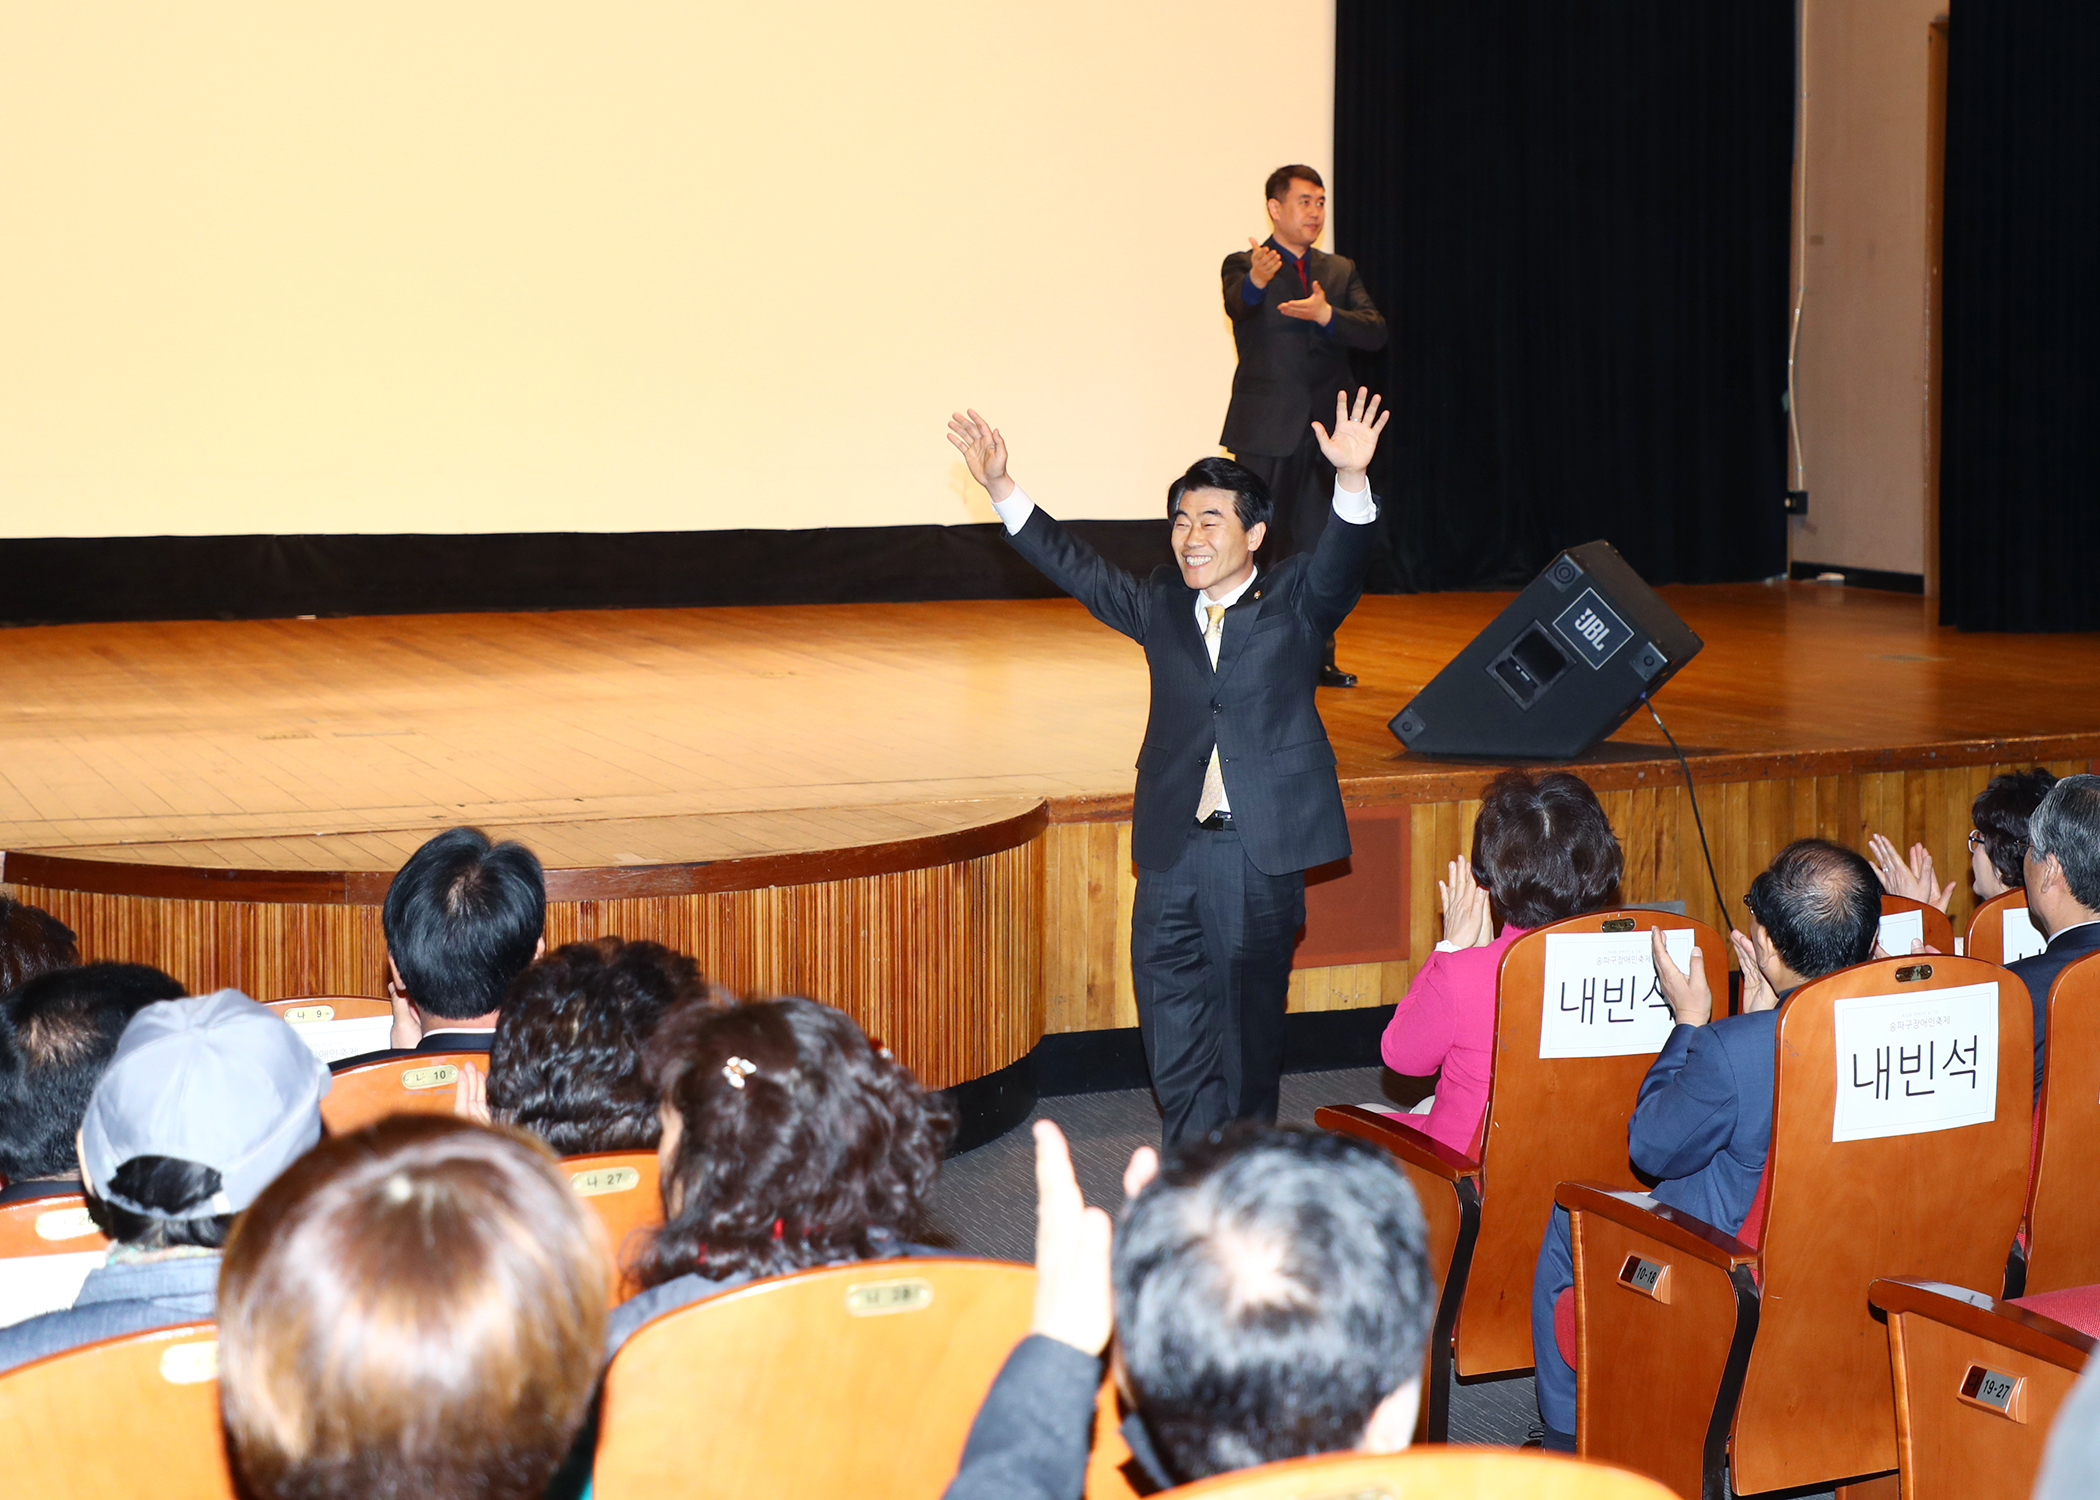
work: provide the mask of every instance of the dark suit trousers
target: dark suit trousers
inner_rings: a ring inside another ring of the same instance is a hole
[[[1173,867],[1163,872],[1139,867],[1132,930],[1133,979],[1143,1045],[1162,1112],[1164,1145],[1202,1136],[1236,1118],[1274,1122],[1278,1107],[1287,990],[1295,937],[1304,920],[1304,872],[1266,876],[1247,859],[1238,833],[1196,828]]]
[[[1292,555],[1311,552],[1332,514],[1335,474],[1308,425],[1293,453],[1280,457],[1257,454],[1237,454],[1235,459],[1264,480],[1276,505],[1269,536],[1258,556],[1265,567]],[[1326,425],[1332,425],[1332,411],[1314,414]]]

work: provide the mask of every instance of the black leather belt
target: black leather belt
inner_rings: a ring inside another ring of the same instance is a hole
[[[1212,813],[1206,818],[1198,820],[1197,827],[1213,831],[1231,831],[1234,826],[1233,815],[1228,811],[1221,810]]]

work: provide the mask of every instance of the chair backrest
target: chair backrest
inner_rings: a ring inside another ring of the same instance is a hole
[[[1032,1267],[992,1261],[909,1258],[824,1268],[749,1284],[669,1313],[638,1330],[615,1355],[606,1375],[593,1483],[598,1500],[765,1493],[781,1500],[936,1496],[954,1475],[971,1422],[1001,1364],[1030,1326],[1035,1277]]]
[[[330,1064],[390,1048],[392,1010],[387,1001],[357,996],[313,996],[266,1002],[267,1006],[286,1020],[321,1061]]]
[[[320,1102],[322,1118],[330,1134],[342,1135],[397,1113],[447,1113],[452,1110],[460,1065],[469,1063],[486,1070],[489,1054],[477,1052],[435,1052],[408,1055],[335,1071],[330,1092]]]
[[[2022,888],[2007,891],[1979,905],[1970,919],[1965,945],[1966,955],[1994,963],[2004,964],[2040,951],[2046,944],[2027,916],[2027,892]]]
[[[1627,1128],[1639,1085],[1672,1026],[1647,958],[1648,930],[1690,931],[1692,945],[1703,951],[1710,984],[1725,1001],[1730,946],[1720,933],[1701,921],[1665,912],[1643,909],[1598,911],[1537,928],[1510,946],[1501,959],[1493,1073],[1480,1154],[1481,1221],[1456,1327],[1458,1373],[1467,1377],[1531,1366],[1530,1295],[1540,1241],[1560,1181],[1584,1180],[1631,1188],[1639,1186],[1628,1159]],[[1584,995],[1579,980],[1566,995],[1569,945],[1554,940],[1593,934],[1637,950],[1638,962],[1625,970],[1624,990]],[[1543,1050],[1568,1051],[1568,1046],[1543,1047],[1550,1004],[1556,1042],[1619,1047],[1621,1035],[1642,1037],[1638,1050],[1614,1055],[1540,1057]]]
[[[109,1243],[90,1217],[84,1197],[78,1191],[0,1204],[0,1258],[52,1255],[106,1250]]]
[[[1954,933],[1951,919],[1936,907],[1910,898],[1884,893],[1882,897],[1882,935],[1885,952],[1892,957],[1909,956],[1909,941],[1895,942],[1894,934],[1897,929],[1907,932],[1914,926],[1927,946],[1943,954],[1952,954]]]
[[[2052,1421],[2087,1362],[2094,1340],[2058,1322],[1976,1292],[1928,1282],[1877,1280],[1870,1289],[1869,1302],[1887,1313],[1889,1354],[1896,1391],[1897,1437],[1904,1500],[2026,1500],[2034,1488]]]
[[[391,1018],[392,1010],[388,1000],[362,996],[308,996],[265,1002],[266,1007],[296,1026],[342,1019]]]
[[[226,1461],[218,1410],[216,1328],[200,1323],[123,1336],[40,1359],[0,1375],[0,1452],[5,1452],[9,1493],[26,1496],[150,1495],[156,1500],[230,1500],[235,1492]]]
[[[1520,1495],[1530,1500],[1674,1500],[1671,1491],[1657,1481],[1617,1467],[1566,1455],[1494,1449],[1434,1447],[1387,1455],[1345,1453],[1290,1460],[1223,1475],[1163,1492],[1190,1500],[1303,1500],[1328,1496],[1333,1500],[1492,1500]]]
[[[596,1214],[605,1230],[612,1259],[612,1295],[617,1302],[640,1290],[624,1272],[637,1246],[636,1234],[662,1223],[658,1159],[652,1151],[594,1153],[564,1158],[560,1168],[587,1207]]]
[[[2038,1106],[2026,1207],[2028,1238],[2025,1292],[2032,1294],[2100,1283],[2100,1164],[2100,953],[2067,964],[2055,979],[2049,994],[2044,1078]]]
[[[1774,1119],[1765,1209],[1758,1241],[1762,1276],[1761,1311],[1733,1427],[1735,1488],[1745,1493],[1895,1468],[1895,1423],[1884,1330],[1868,1308],[1866,1289],[1879,1276],[1919,1277],[1961,1285],[1997,1285],[2025,1198],[2031,1095],[2031,1007],[2023,987],[2002,969],[1968,957],[1884,959],[1844,969],[1797,989],[1778,1018]]]

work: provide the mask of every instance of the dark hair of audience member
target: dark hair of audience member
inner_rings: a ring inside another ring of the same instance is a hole
[[[220,1389],[230,1446],[249,1491],[264,1500],[349,1500],[382,1495],[434,1500],[522,1500],[539,1495],[567,1453],[586,1412],[603,1359],[607,1272],[603,1234],[541,1146],[518,1133],[433,1115],[394,1116],[362,1131],[324,1140],[267,1188],[243,1217],[226,1252],[218,1299]]]
[[[1988,861],[2001,882],[2010,890],[2024,887],[2023,853],[2029,841],[2029,817],[2058,778],[2044,767],[1995,775],[1972,802],[1971,818]]]
[[[2064,777],[2049,790],[2030,820],[2029,839],[2036,857],[2054,857],[2062,869],[2071,897],[2088,910],[2100,910],[2100,776],[2081,774]]]
[[[1359,1141],[1319,1131],[1235,1127],[1167,1153],[1156,1178],[1125,1208],[1114,1238],[1115,1322],[1126,1373],[1145,1425],[1177,1482],[1283,1459],[1355,1448],[1379,1404],[1420,1375],[1438,1294],[1426,1257],[1426,1227],[1414,1192],[1388,1154]]]
[[[540,863],[527,847],[511,840],[493,845],[479,829],[461,827],[437,835],[417,850],[396,874],[385,897],[381,915],[388,949],[412,1002],[428,1015],[447,1020],[469,1020],[497,1011],[513,978],[532,960],[544,929],[545,887]]]
[[[1265,201],[1282,201],[1288,192],[1290,181],[1303,180],[1324,191],[1324,183],[1320,174],[1312,167],[1302,164],[1290,164],[1275,169],[1266,180],[1264,190]]]
[[[1797,974],[1811,979],[1870,958],[1881,914],[1881,887],[1868,862],[1860,854],[1822,839],[1801,839],[1786,846],[1754,880],[1747,900],[1751,913],[1764,928],[1782,961]]]
[[[69,1178],[77,1173],[76,1140],[90,1097],[130,1019],[148,1004],[181,997],[185,987],[165,973],[145,965],[100,963],[40,973],[0,1002],[0,1172],[10,1181],[40,1178]]]
[[[144,1155],[126,1160],[115,1169],[107,1188],[140,1205],[159,1210],[159,1214],[144,1214],[107,1200],[102,1194],[103,1183],[89,1183],[86,1196],[90,1217],[111,1241],[148,1252],[180,1247],[217,1249],[225,1245],[235,1219],[233,1214],[175,1217],[209,1201],[223,1186],[221,1175],[214,1167],[173,1157]]]
[[[6,993],[43,974],[78,964],[77,938],[73,931],[43,909],[0,895],[0,994]]]
[[[1181,498],[1191,490],[1216,489],[1232,494],[1236,518],[1243,530],[1269,522],[1273,517],[1274,502],[1266,483],[1251,470],[1231,460],[1214,456],[1197,461],[1169,485],[1166,511],[1170,523],[1176,519]]]
[[[1486,787],[1474,829],[1471,860],[1475,880],[1488,891],[1494,911],[1502,921],[1527,930],[1617,903],[1624,860],[1622,849],[1595,794],[1581,778],[1561,771],[1536,777],[1513,768],[1496,775]]]
[[[647,1069],[678,1138],[661,1180],[666,1218],[635,1273],[645,1287],[695,1272],[710,1278],[770,1275],[880,1254],[871,1230],[906,1236],[917,1223],[955,1125],[951,1106],[922,1089],[909,1071],[877,1048],[850,1017],[829,1006],[793,997],[720,1006],[689,1000],[663,1019],[649,1045]]]
[[[526,968],[510,988],[493,1035],[487,1102],[499,1118],[534,1133],[559,1155],[656,1149],[660,1132],[657,1096],[643,1075],[642,1058],[647,1040],[672,1004],[710,994],[696,962],[657,943],[606,937],[561,946]]]

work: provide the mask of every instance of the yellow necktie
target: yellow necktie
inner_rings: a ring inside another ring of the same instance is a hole
[[[1218,810],[1225,799],[1219,750],[1214,746],[1207,768],[1196,814],[1197,821],[1202,821]],[[1222,622],[1225,606],[1209,603],[1206,607],[1208,619],[1204,640],[1213,669],[1217,666],[1222,637]]]

